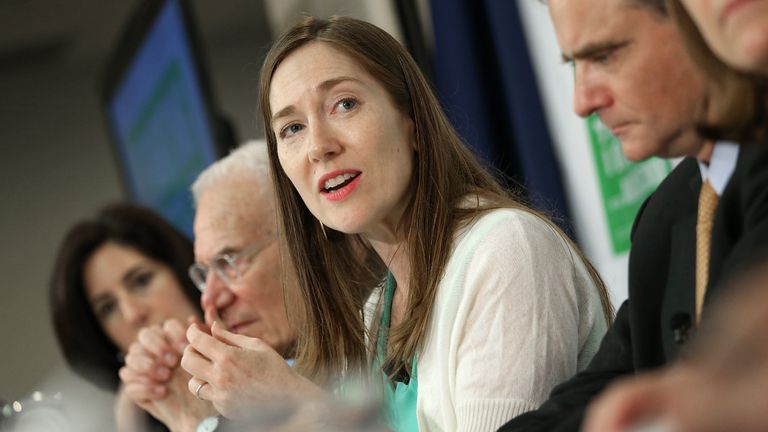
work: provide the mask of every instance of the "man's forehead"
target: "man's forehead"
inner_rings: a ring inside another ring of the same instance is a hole
[[[641,14],[648,14],[653,13],[647,8],[637,7],[627,0],[549,0],[549,11],[563,56],[571,59],[586,50],[591,50],[598,46],[606,45],[630,39],[634,30],[633,25],[637,19],[642,19]]]
[[[275,230],[276,222],[273,209],[268,198],[263,195],[267,192],[259,189],[259,181],[248,175],[231,175],[220,180],[216,185],[203,191],[199,198],[194,222],[195,248],[196,256],[200,254],[207,258],[227,249],[239,249],[259,240]]]
[[[255,212],[236,212],[237,206],[229,211],[225,209],[198,214],[195,220],[194,232],[195,236],[195,254],[207,258],[213,255],[231,250],[236,250],[258,241],[268,236],[274,230]]]
[[[255,223],[252,225],[246,226],[242,225],[234,226],[221,226],[213,225],[203,226],[195,230],[195,241],[194,246],[195,252],[195,256],[198,261],[205,261],[211,259],[214,255],[236,251],[267,238],[269,230]]]
[[[594,33],[606,28],[612,23],[625,19],[630,19],[638,14],[651,15],[657,19],[667,19],[666,13],[659,9],[658,2],[643,0],[549,0],[547,3],[549,12],[557,30],[564,27],[582,34]]]

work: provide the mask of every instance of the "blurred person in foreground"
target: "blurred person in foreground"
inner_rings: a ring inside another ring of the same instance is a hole
[[[199,305],[200,293],[187,276],[187,269],[193,262],[192,243],[158,215],[145,208],[130,204],[115,204],[104,208],[93,217],[79,222],[71,228],[60,246],[50,283],[50,304],[55,334],[68,364],[77,373],[99,387],[118,393],[116,415],[118,431],[166,430],[163,425],[152,419],[129,400],[120,385],[118,373],[131,343],[135,342],[142,328],[172,319],[185,322],[191,317],[201,317]],[[179,364],[180,354],[165,357],[156,372],[167,379]],[[187,384],[183,377],[176,384]]]
[[[710,50],[723,62],[735,70],[753,77],[768,78],[768,3],[763,0],[757,0],[749,2],[700,0],[677,0],[669,3],[676,12],[676,19],[684,32],[692,50],[698,50],[706,57],[706,50]],[[707,48],[700,41],[706,41]]]
[[[257,339],[274,349],[281,359],[293,359],[296,334],[288,323],[281,284],[284,276],[287,284],[294,283],[292,277],[284,275],[280,258],[276,218],[266,145],[262,142],[253,142],[242,146],[204,170],[192,186],[196,210],[194,226],[196,263],[189,268],[191,278],[203,293],[202,300],[206,324],[198,323],[199,327],[205,329],[214,322],[232,335]],[[160,391],[168,394],[165,382],[169,377],[154,374],[164,355],[179,356],[186,345],[186,323],[173,320],[163,324],[145,329],[139,341],[132,346],[121,374],[129,396],[141,406],[149,407],[175,399],[182,400],[193,399],[186,406],[179,404],[174,411],[164,412],[163,418],[183,419],[185,425],[196,425],[203,420],[218,413],[229,414],[216,398],[206,398],[207,402],[197,397],[205,393],[203,386],[177,389],[161,399],[156,396]],[[221,378],[233,382],[250,381],[253,370],[232,367],[222,371]],[[230,397],[247,399],[248,395],[235,393]],[[180,367],[174,373],[189,377]],[[209,409],[198,409],[201,403],[207,405]]]
[[[286,258],[296,270],[299,284],[286,290],[286,303],[298,333],[295,367],[290,369],[267,343],[212,327],[212,336],[191,325],[182,366],[194,376],[190,387],[234,415],[279,399],[300,403],[336,392],[344,395],[352,382],[370,383],[369,394],[382,394],[388,427],[400,431],[424,430],[475,431],[495,429],[504,419],[537,406],[555,383],[585,367],[613,314],[601,279],[577,247],[553,223],[506,192],[467,148],[450,125],[426,79],[406,50],[393,37],[371,24],[351,18],[334,17],[327,20],[308,18],[290,29],[273,46],[262,69],[260,94]],[[222,373],[238,368],[247,372],[243,380],[222,379]]]
[[[731,230],[730,236],[748,235],[752,244],[754,259],[745,261],[742,266],[751,270],[731,283],[733,293],[724,294],[721,305],[712,312],[711,321],[703,322],[694,343],[677,364],[666,370],[619,383],[602,397],[588,424],[590,431],[620,431],[635,423],[646,421],[660,422],[667,431],[768,431],[768,340],[764,336],[768,314],[768,265],[761,259],[765,254],[768,226],[753,223],[749,231]],[[709,109],[698,127],[703,135],[734,140],[757,152],[768,147],[768,94],[765,80],[768,76],[768,1],[743,2],[700,0],[673,0],[668,3],[688,48],[711,82]],[[756,186],[729,203],[720,216],[723,221],[730,215],[755,222],[765,218],[765,206],[761,206],[767,193],[768,158],[764,157],[759,162],[751,164],[748,175]],[[760,263],[753,268],[746,266],[754,261]]]

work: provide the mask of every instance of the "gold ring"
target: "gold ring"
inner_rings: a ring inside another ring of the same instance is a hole
[[[208,383],[206,382],[202,382],[202,383],[198,385],[195,391],[195,395],[197,399],[202,400],[201,396],[200,398],[200,393],[199,393],[202,387]]]

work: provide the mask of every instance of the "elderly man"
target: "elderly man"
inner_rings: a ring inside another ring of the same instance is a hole
[[[266,146],[261,142],[244,145],[206,169],[192,186],[196,207],[194,230],[196,263],[190,269],[190,276],[203,292],[202,302],[207,326],[215,323],[233,333],[263,341],[288,360],[293,354],[295,334],[289,325],[283,300],[282,284],[283,276],[277,238],[276,216]],[[186,323],[168,322],[162,327],[144,328],[126,357],[126,366],[121,372],[128,397],[174,430],[193,430],[202,419],[216,413],[215,405],[200,399],[202,383],[188,384],[190,376],[177,365],[186,342]]]
[[[581,117],[596,113],[620,140],[627,158],[639,160],[654,156],[667,157],[686,156],[642,207],[635,222],[629,266],[629,300],[622,305],[598,352],[586,370],[555,388],[549,399],[537,410],[514,419],[502,427],[500,431],[579,430],[586,414],[593,430],[607,430],[602,422],[600,405],[608,403],[605,399],[591,403],[604,388],[618,378],[661,367],[674,360],[697,325],[704,303],[755,251],[758,244],[768,239],[751,235],[762,223],[763,211],[752,212],[751,205],[765,206],[745,199],[761,187],[750,180],[750,174],[764,159],[764,149],[740,148],[733,144],[707,142],[697,134],[696,125],[705,115],[707,81],[686,53],[663,0],[549,0],[548,6],[564,58],[575,66],[574,109]]]
[[[291,357],[295,335],[288,324],[281,285],[283,277],[277,238],[277,222],[266,147],[263,143],[253,143],[238,149],[203,172],[191,187],[197,207],[194,226],[196,263],[190,270],[190,275],[203,293],[202,304],[206,314],[206,322],[211,323],[216,320],[231,332],[261,339],[287,358]]]

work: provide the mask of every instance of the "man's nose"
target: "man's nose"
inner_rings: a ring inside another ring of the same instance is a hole
[[[234,295],[228,285],[224,281],[215,271],[212,270],[208,272],[206,279],[206,286],[201,299],[203,309],[212,306],[218,309],[220,309],[231,303],[234,298]]]
[[[587,71],[581,71],[577,69],[575,84],[573,104],[573,109],[576,114],[582,117],[586,117],[607,107],[612,104],[612,98],[608,86],[597,77]]]

